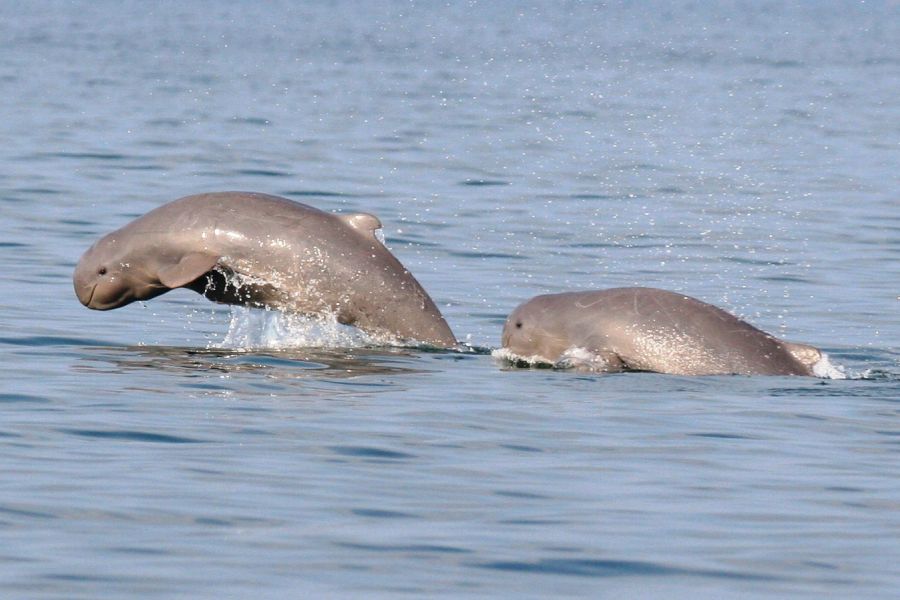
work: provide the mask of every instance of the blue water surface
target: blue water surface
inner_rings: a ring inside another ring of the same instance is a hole
[[[176,3],[0,1],[0,520],[0,596],[7,598],[589,597],[742,598],[896,598],[900,590],[900,7],[896,2],[549,2],[221,3],[187,0]],[[429,291],[471,353],[319,343],[278,327],[274,316],[217,306],[184,289],[112,312],[87,311],[72,294],[71,273],[81,253],[99,236],[176,197],[220,189],[274,193],[327,210],[372,212],[384,222],[387,244]],[[779,336],[823,347],[848,378],[683,377],[638,373],[606,375],[510,367],[492,356],[507,312],[534,294],[631,285],[673,288],[725,308]]]

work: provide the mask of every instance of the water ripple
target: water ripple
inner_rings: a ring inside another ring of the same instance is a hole
[[[76,436],[97,439],[101,439],[122,440],[140,442],[176,444],[186,444],[203,443],[203,440],[165,434],[131,430],[101,430],[79,429],[70,429],[62,428],[57,431]]]
[[[284,196],[307,197],[352,197],[355,195],[346,193],[333,191],[319,190],[311,189],[313,190],[286,190],[279,193]]]
[[[467,179],[460,182],[460,185],[466,186],[481,187],[506,186],[511,184],[511,182],[502,180],[486,179]]]
[[[339,547],[356,550],[361,550],[382,553],[386,552],[406,554],[472,554],[471,550],[464,548],[453,546],[426,544],[366,544],[346,542],[334,544]]]
[[[0,393],[0,404],[5,403],[49,403],[50,399],[28,394],[4,393]]]
[[[350,511],[356,515],[370,518],[389,519],[400,519],[417,518],[416,515],[395,511],[380,509],[354,509]]]
[[[348,456],[374,459],[397,460],[402,460],[415,458],[414,455],[396,451],[372,447],[352,446],[334,446],[329,449],[337,454]]]
[[[738,580],[761,581],[776,581],[784,579],[778,577],[727,571],[683,568],[642,561],[586,559],[540,559],[535,561],[500,561],[477,563],[473,565],[479,568],[530,573],[592,577],[643,576],[678,576],[711,577]]]
[[[236,172],[241,175],[267,177],[286,177],[290,175],[289,173],[283,171],[267,169],[241,169]]]

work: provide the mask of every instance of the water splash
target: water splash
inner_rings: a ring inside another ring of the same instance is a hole
[[[817,377],[824,379],[847,379],[848,377],[843,366],[833,364],[830,360],[828,354],[822,351],[820,360],[813,365],[813,374]],[[856,377],[850,377],[855,379]]]
[[[356,348],[376,346],[397,345],[397,340],[383,336],[372,335],[350,326],[340,324],[334,315],[316,317],[284,313],[273,310],[262,310],[233,305],[228,331],[221,342],[212,344],[210,347],[245,350],[299,348]]]
[[[525,368],[551,368],[557,370],[570,370],[578,372],[603,373],[622,372],[621,364],[612,364],[607,358],[600,354],[594,353],[587,349],[579,347],[571,347],[563,353],[557,362],[552,362],[543,357],[537,355],[527,356],[518,355],[506,348],[494,349],[491,353],[492,357],[501,361],[511,366]]]
[[[622,369],[622,363],[618,361],[613,362],[601,354],[595,353],[585,348],[579,347],[571,347],[564,352],[558,361],[554,364],[554,368],[561,369],[570,369],[583,372],[620,372]]]
[[[237,305],[230,305],[231,317],[228,330],[221,342],[208,344],[210,348],[246,350],[304,348],[359,348],[363,347],[399,345],[397,340],[391,336],[370,334],[359,329],[339,323],[335,314],[307,315],[296,313],[285,313],[275,309]],[[258,289],[268,288],[268,295],[277,295],[282,283],[279,279],[265,279],[223,268],[216,268],[220,281],[210,277],[204,295],[214,291],[226,296],[232,295],[245,300],[255,297]],[[315,294],[314,283],[310,289],[306,291],[310,294]],[[215,289],[216,285],[223,287],[220,291]]]
[[[491,356],[496,359],[509,366],[515,367],[548,368],[554,368],[555,365],[542,357],[536,355],[530,356],[521,356],[512,352],[506,347],[491,350]]]

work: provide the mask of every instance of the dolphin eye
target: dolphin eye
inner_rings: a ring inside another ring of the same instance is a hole
[[[523,324],[522,323],[521,321],[517,321],[515,325],[517,329],[518,328],[521,329]]]
[[[97,272],[98,272],[99,275],[105,275],[107,272],[107,268],[104,266],[100,266]]]

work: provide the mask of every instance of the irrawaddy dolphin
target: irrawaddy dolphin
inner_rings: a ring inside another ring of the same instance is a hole
[[[682,294],[658,289],[636,287],[554,294],[537,296],[519,306],[509,315],[502,332],[502,346],[511,353],[527,360],[559,364],[578,364],[587,355],[590,366],[601,371],[635,370],[684,375],[742,374],[747,375],[813,375],[813,367],[822,357],[822,352],[811,346],[786,342],[760,330],[721,309]]]
[[[216,302],[269,308],[312,315],[334,315],[340,323],[354,325],[367,332],[449,348],[458,344],[440,311],[419,283],[377,238],[375,232],[382,227],[377,217],[367,214],[333,214],[283,198],[258,193],[224,192],[189,196],[167,203],[100,239],[82,255],[73,276],[76,295],[86,307],[102,310],[117,308],[138,300],[147,300],[179,287],[189,288]]]

